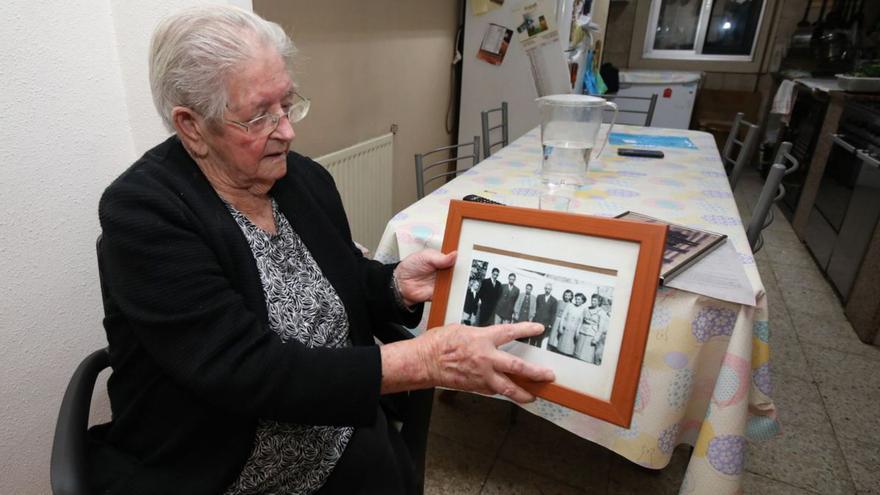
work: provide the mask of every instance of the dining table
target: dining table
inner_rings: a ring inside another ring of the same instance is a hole
[[[740,493],[748,442],[769,440],[781,432],[772,398],[767,297],[713,136],[702,131],[614,125],[614,135],[636,135],[648,139],[655,136],[665,156],[661,159],[619,156],[613,143],[590,161],[585,181],[572,193],[568,212],[611,218],[629,210],[677,224],[727,235],[731,254],[724,263],[742,271],[753,302],[734,302],[695,291],[660,285],[657,291],[630,427],[617,426],[542,399],[520,406],[572,433],[602,446],[645,468],[661,469],[668,465],[674,449],[682,443],[693,447],[679,494],[716,493],[720,495]],[[537,208],[544,186],[539,175],[543,156],[539,128],[535,128],[395,215],[388,224],[373,258],[391,264],[423,248],[441,248],[450,201],[473,193],[512,206]],[[670,137],[688,142],[693,146],[661,146]],[[425,331],[428,309],[422,322],[413,332]],[[609,132],[604,124],[599,139]]]

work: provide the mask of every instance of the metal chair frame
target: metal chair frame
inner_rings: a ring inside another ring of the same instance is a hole
[[[457,175],[467,169],[459,169],[438,173],[426,178],[426,172],[437,166],[452,163],[456,163],[460,160],[472,159],[472,166],[480,162],[480,146],[481,140],[479,136],[474,136],[474,140],[471,142],[440,147],[424,153],[415,154],[415,164],[417,183],[417,198],[422,199],[425,195],[425,186],[432,181],[442,178],[446,178]],[[431,163],[425,164],[425,157],[435,153],[451,150],[456,150],[456,157],[440,160]],[[458,155],[458,149],[472,146],[472,154],[466,155]]]
[[[745,166],[749,162],[757,147],[759,135],[759,126],[748,122],[744,118],[744,113],[740,112],[736,114],[733,125],[724,146],[722,154],[722,160],[726,170],[729,165],[728,177],[732,191],[734,190]],[[739,140],[739,135],[742,127],[747,128],[746,136],[744,140]],[[735,146],[739,151],[735,158],[733,154]]]
[[[500,107],[481,112],[481,120],[483,151],[483,159],[490,157],[492,148],[500,144],[503,147],[509,144],[508,107],[507,102],[502,102]],[[491,127],[489,123],[490,113],[501,112],[501,123]],[[501,129],[501,140],[495,142],[491,141],[491,133],[497,129]]]
[[[634,100],[649,101],[649,106],[647,111],[635,110],[619,109],[617,113],[623,113],[640,114],[645,115],[645,121],[643,125],[646,127],[650,127],[653,121],[654,114],[658,98],[658,96],[655,92],[651,97],[624,96],[613,94],[608,94],[601,96],[605,99],[611,101],[623,99],[630,100]]]
[[[775,216],[771,206],[785,196],[786,191],[782,181],[783,177],[796,171],[799,167],[799,161],[790,154],[792,147],[792,142],[783,142],[778,150],[754,209],[746,231],[748,240],[753,253],[757,253],[763,246],[763,240],[762,231],[771,225]],[[791,167],[786,167],[786,163],[790,163]]]

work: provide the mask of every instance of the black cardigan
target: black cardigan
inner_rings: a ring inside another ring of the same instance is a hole
[[[113,371],[108,384],[113,421],[92,429],[92,478],[106,493],[219,493],[236,479],[253,446],[257,418],[304,424],[369,426],[374,423],[379,405],[381,374],[380,354],[373,339],[389,320],[415,326],[422,309],[411,314],[397,310],[389,285],[393,267],[365,259],[353,244],[341,200],[330,175],[319,164],[292,152],[287,157],[287,173],[270,192],[341,298],[348,314],[353,347],[337,349],[308,349],[297,342],[282,343],[268,327],[263,290],[250,247],[232,216],[177,138],[173,136],[144,155],[105,190],[99,209],[102,232],[101,262],[107,291],[105,324]]]

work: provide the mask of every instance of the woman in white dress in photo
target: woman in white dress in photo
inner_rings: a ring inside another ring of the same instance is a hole
[[[561,328],[562,316],[566,309],[568,307],[572,305],[572,300],[574,295],[571,290],[566,289],[563,294],[562,302],[557,305],[557,309],[556,316],[548,343],[548,349],[554,352],[558,352],[559,339]]]
[[[566,308],[562,315],[561,330],[558,345],[558,352],[567,355],[574,357],[575,347],[575,337],[583,323],[587,308],[584,304],[586,300],[586,296],[581,293],[577,293],[574,297],[574,303]]]

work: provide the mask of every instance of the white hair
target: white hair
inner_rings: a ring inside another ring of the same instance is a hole
[[[296,50],[291,40],[278,24],[268,21],[253,13],[236,7],[214,5],[189,8],[165,19],[158,25],[152,37],[150,52],[150,84],[154,103],[167,129],[174,133],[172,111],[175,106],[184,106],[192,109],[212,123],[221,121],[228,99],[226,84],[228,75],[254,57],[260,50],[275,49],[284,61],[292,80],[293,60]]]

